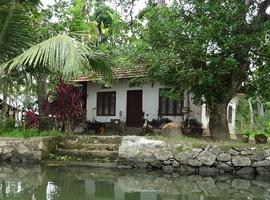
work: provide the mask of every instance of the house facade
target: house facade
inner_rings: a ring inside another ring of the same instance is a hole
[[[128,127],[141,127],[143,124],[143,118],[149,121],[160,119],[162,117],[178,123],[184,122],[186,118],[190,119],[194,119],[200,123],[204,129],[207,129],[209,119],[206,107],[205,105],[196,105],[193,103],[192,96],[187,93],[182,100],[176,101],[163,96],[162,90],[166,89],[164,86],[158,83],[147,83],[140,85],[133,84],[135,80],[141,77],[142,75],[140,71],[123,69],[114,70],[116,79],[111,87],[105,87],[92,81],[87,78],[80,78],[77,82],[84,82],[86,89],[86,109],[87,121],[95,121],[105,123],[109,123],[113,121],[120,121]],[[230,114],[235,115],[234,109]],[[234,118],[232,115],[231,125]],[[230,130],[234,130],[233,126]]]

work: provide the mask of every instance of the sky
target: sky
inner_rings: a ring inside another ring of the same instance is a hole
[[[141,0],[139,1],[135,1],[135,5],[133,9],[133,15],[136,16],[139,12],[141,10],[145,7],[145,4],[146,0]],[[49,5],[53,5],[55,1],[56,0],[41,0],[41,2],[43,5],[45,7]],[[109,4],[112,8],[116,10],[120,13],[121,13],[120,7],[119,9],[113,2],[113,0],[112,0],[110,4],[109,2]]]
[[[53,5],[54,4],[54,0],[41,0],[41,1],[44,6],[49,5]]]

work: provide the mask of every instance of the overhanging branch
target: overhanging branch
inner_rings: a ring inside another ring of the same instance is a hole
[[[270,4],[270,0],[266,0],[260,4],[258,10],[258,15],[261,19],[262,21],[266,21],[270,19],[270,16],[267,12],[268,7],[269,9]]]

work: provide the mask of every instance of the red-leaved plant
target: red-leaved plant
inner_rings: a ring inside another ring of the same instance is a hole
[[[55,95],[52,101],[50,102],[46,102],[44,103],[44,107],[47,112],[47,114],[51,116],[53,118],[60,124],[64,125],[66,131],[71,131],[73,125],[81,120],[85,117],[84,104],[84,103],[81,92],[73,86],[65,83],[62,79],[59,84],[59,85],[56,86],[55,91]]]
[[[37,128],[39,123],[38,118],[38,117],[34,111],[26,111],[25,116],[26,127],[29,128]]]

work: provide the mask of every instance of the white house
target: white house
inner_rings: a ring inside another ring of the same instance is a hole
[[[190,119],[195,119],[202,124],[203,129],[207,129],[208,125],[208,114],[205,105],[200,106],[193,104],[192,96],[187,94],[182,101],[175,101],[161,95],[161,90],[165,89],[164,86],[158,83],[147,83],[139,86],[135,84],[133,84],[135,80],[144,76],[142,69],[114,69],[116,79],[111,87],[105,87],[86,77],[79,78],[76,82],[84,83],[87,93],[86,101],[87,119],[89,121],[96,121],[106,123],[116,120],[119,120],[124,123],[128,127],[141,127],[143,123],[143,118],[150,120],[161,118],[159,117],[166,118],[178,123],[183,122],[187,117]],[[232,109],[228,107],[230,115],[229,121],[231,125],[230,131],[234,132],[235,107],[233,105]]]

